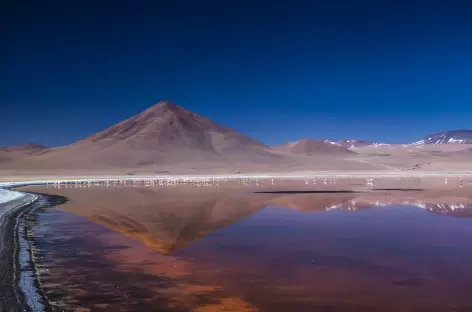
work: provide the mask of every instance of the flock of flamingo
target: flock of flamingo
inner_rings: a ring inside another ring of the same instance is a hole
[[[107,179],[81,180],[73,180],[45,181],[37,184],[45,185],[46,187],[63,188],[107,187],[116,186],[141,187],[172,187],[180,185],[185,185],[195,187],[219,187],[227,183],[232,183],[239,184],[243,186],[254,186],[283,185],[287,183],[293,182],[308,185],[318,185],[316,184],[329,185],[336,184],[336,180],[360,179],[358,178],[344,178],[346,177],[337,178],[305,179],[289,178],[262,178],[240,177],[234,177],[230,178],[226,177],[221,178],[217,177],[210,178],[206,177],[158,177],[154,178],[129,178]],[[374,187],[374,178],[368,177],[364,179],[366,187]],[[415,177],[410,176],[402,176],[400,180],[410,180]],[[391,178],[387,176],[382,177],[376,177],[375,181]],[[459,181],[459,187],[463,187],[462,177]],[[448,178],[444,178],[444,184],[448,184]]]

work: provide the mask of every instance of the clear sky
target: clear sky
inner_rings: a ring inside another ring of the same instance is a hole
[[[472,127],[472,1],[437,0],[355,1],[351,0],[301,1],[258,0],[120,1],[25,1],[5,0],[0,11],[1,38],[0,147],[29,141],[54,146],[73,142],[140,112],[160,99],[168,99],[190,110],[249,135],[268,144],[276,144],[307,137],[334,139],[353,138],[395,143],[415,141],[430,133]]]

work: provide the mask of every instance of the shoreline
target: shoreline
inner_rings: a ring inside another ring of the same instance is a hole
[[[21,211],[16,219],[15,225],[14,258],[15,256],[14,266],[15,276],[14,284],[21,292],[22,298],[31,311],[46,311],[44,298],[41,294],[33,266],[32,255],[32,250],[26,236],[25,218],[33,212],[39,207],[41,207],[41,203],[37,202],[42,199],[38,196],[36,202],[30,205],[30,207]]]
[[[0,307],[2,311],[27,311],[31,310],[26,302],[25,298],[19,286],[18,253],[19,253],[17,235],[17,226],[19,218],[24,212],[33,207],[37,199],[35,195],[25,193],[21,193],[25,195],[7,202],[2,203],[2,213],[0,216],[0,288],[2,295],[0,299]]]
[[[34,261],[34,251],[28,230],[29,226],[29,216],[41,209],[52,207],[67,201],[65,197],[28,192],[24,192],[10,191],[23,194],[24,195],[8,202],[2,203],[2,210],[4,211],[0,216],[0,290],[2,294],[0,298],[0,310],[5,311],[17,312],[32,311],[53,311],[40,287],[39,281],[36,268]]]

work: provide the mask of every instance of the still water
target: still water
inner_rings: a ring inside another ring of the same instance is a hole
[[[407,311],[472,311],[472,197],[434,192],[387,192],[314,194],[260,193],[237,190],[194,190],[114,187],[41,191],[67,196],[72,201],[60,207],[40,211],[31,221],[31,238],[36,250],[35,257],[42,288],[52,305],[68,310],[93,311]]]

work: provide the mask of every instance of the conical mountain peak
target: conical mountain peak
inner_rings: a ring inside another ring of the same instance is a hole
[[[181,106],[178,105],[170,101],[166,100],[161,100],[155,104],[144,111],[140,114],[138,115],[144,115],[151,114],[157,116],[167,113],[184,112],[189,114],[193,114],[192,113]]]
[[[72,155],[79,149],[82,160],[96,164],[106,161],[124,167],[138,167],[156,164],[210,161],[224,163],[229,161],[246,162],[264,162],[280,158],[269,147],[243,134],[198,115],[170,101],[162,100],[142,112],[78,142],[55,151],[55,155],[63,154]]]
[[[154,106],[156,109],[165,110],[179,110],[184,109],[184,108],[170,101],[166,100],[161,100]]]

